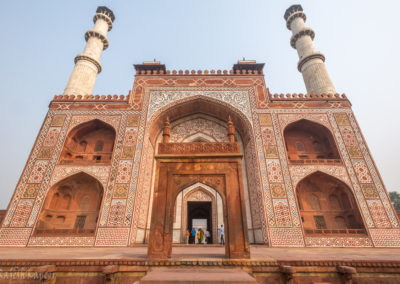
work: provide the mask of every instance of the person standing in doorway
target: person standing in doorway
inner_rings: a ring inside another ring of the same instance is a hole
[[[198,229],[197,232],[197,240],[198,242],[196,243],[200,244],[201,242],[200,238],[201,240],[201,229]]]
[[[199,242],[200,244],[204,244],[204,233],[203,229],[200,229],[200,238]]]
[[[205,235],[205,239],[207,244],[211,243],[210,242],[210,233],[206,228]]]
[[[196,233],[196,229],[193,227],[191,231],[191,242],[189,243],[194,244],[195,244]]]
[[[189,238],[190,234],[188,229],[187,229],[185,234],[186,238],[185,240],[185,244],[188,244],[189,242]]]
[[[221,244],[225,244],[224,235],[224,228],[222,224],[221,223],[221,227],[219,229],[220,236],[220,240]]]

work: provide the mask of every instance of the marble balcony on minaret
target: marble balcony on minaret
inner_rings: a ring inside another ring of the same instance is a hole
[[[315,34],[313,30],[305,25],[306,16],[301,5],[293,5],[287,9],[284,16],[288,29],[292,31],[292,35],[290,43],[293,48],[297,50],[299,58],[298,69],[302,74],[308,94],[335,94],[336,91],[325,66],[325,57],[323,54],[316,50],[313,41]]]
[[[91,95],[93,90],[97,75],[97,74],[101,72],[102,68],[100,61],[102,51],[109,47],[109,42],[107,36],[107,32],[111,30],[115,17],[112,11],[107,6],[99,6],[93,19],[94,27],[92,30],[88,30],[85,34],[85,39],[87,43],[83,52],[75,57],[75,65],[64,92],[65,95]]]

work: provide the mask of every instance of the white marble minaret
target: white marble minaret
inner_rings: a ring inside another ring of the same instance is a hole
[[[308,94],[337,93],[327,71],[324,63],[325,61],[325,56],[316,50],[313,41],[315,35],[314,31],[305,25],[306,17],[301,6],[302,5],[293,5],[287,9],[284,16],[288,29],[292,31],[292,36],[290,42],[292,47],[297,50],[299,58],[298,66],[298,70],[302,73]]]
[[[85,39],[87,43],[83,52],[75,57],[75,65],[64,92],[65,95],[87,95],[92,93],[98,72],[99,74],[102,68],[100,62],[100,58],[103,50],[107,48],[109,44],[107,37],[107,32],[111,30],[115,17],[112,11],[107,7],[103,6],[99,6],[93,19],[95,25],[93,29],[89,30],[85,33]]]

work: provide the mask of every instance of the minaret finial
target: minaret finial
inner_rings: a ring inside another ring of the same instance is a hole
[[[100,62],[101,53],[109,46],[109,42],[107,38],[107,32],[111,30],[113,22],[116,19],[113,13],[107,6],[99,6],[93,19],[95,24],[93,30],[88,30],[85,34],[85,39],[87,43],[83,52],[75,57],[75,66],[71,74],[70,78],[64,91],[65,96],[73,94],[80,95],[85,95],[92,94],[97,75],[102,69]]]
[[[327,71],[324,63],[325,61],[325,56],[316,50],[313,41],[315,35],[314,31],[305,26],[306,16],[301,5],[293,5],[286,10],[284,17],[286,21],[287,28],[292,31],[292,35],[290,43],[293,48],[297,50],[299,58],[298,66],[298,70],[302,73],[308,94],[337,93]]]

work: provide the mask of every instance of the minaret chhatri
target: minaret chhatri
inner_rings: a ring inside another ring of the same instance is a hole
[[[302,73],[308,94],[321,94],[336,93],[335,88],[330,78],[325,65],[325,56],[316,50],[313,41],[315,35],[314,31],[305,26],[306,16],[301,5],[293,5],[287,9],[284,16],[288,29],[292,31],[292,35],[290,43],[293,48],[297,50],[299,58],[298,66],[298,70]]]
[[[92,93],[98,72],[99,74],[102,68],[100,62],[101,53],[109,46],[109,42],[107,38],[107,32],[111,30],[115,17],[112,11],[107,7],[103,6],[99,6],[93,19],[95,25],[92,30],[88,30],[85,34],[85,39],[87,43],[83,52],[75,57],[75,65],[64,92],[65,95],[87,95]]]

